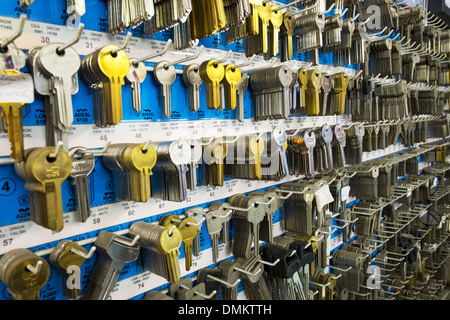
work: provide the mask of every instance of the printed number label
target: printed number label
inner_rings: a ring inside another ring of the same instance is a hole
[[[15,181],[9,178],[5,178],[1,180],[0,181],[0,195],[3,196],[8,196],[14,193],[16,189],[16,185]]]

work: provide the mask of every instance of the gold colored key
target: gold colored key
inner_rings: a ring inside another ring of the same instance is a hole
[[[235,64],[230,64],[225,67],[225,73],[224,77],[221,82],[223,84],[225,91],[225,106],[227,110],[235,110],[237,103],[237,86],[241,79],[241,72],[239,68],[237,68]]]
[[[261,157],[262,154],[265,148],[263,138],[257,135],[254,135],[249,138],[248,143],[248,150],[250,162],[253,170],[253,177],[256,179],[261,179],[262,174]]]
[[[315,277],[315,281],[323,285],[329,284],[326,286],[317,288],[319,293],[318,296],[319,300],[333,300],[334,298],[334,288],[336,284],[336,282],[335,275],[333,274],[328,273],[326,274],[322,271],[318,271]]]
[[[259,15],[258,11],[260,6],[262,6],[262,4],[263,0],[249,0],[249,2],[251,6],[251,13],[249,17],[247,26],[251,28],[248,28],[253,31],[252,34],[254,35],[259,34],[260,30],[259,29]]]
[[[182,237],[182,241],[184,245],[185,261],[186,271],[189,271],[192,265],[193,245],[194,239],[198,232],[198,229],[196,225],[196,220],[193,218],[185,218],[179,223],[178,228],[180,232]]]
[[[4,254],[0,261],[0,280],[6,284],[8,292],[13,296],[14,300],[39,300],[40,291],[47,282],[50,275],[50,267],[47,261],[29,250],[20,248],[11,250]]]
[[[181,245],[182,241],[182,237],[180,232],[178,228],[167,227],[160,236],[158,240],[158,247],[159,251],[165,255],[167,263],[169,274],[169,278],[171,283],[175,283],[179,281],[181,275],[180,270],[178,258],[179,254],[179,249]]]
[[[167,214],[160,219],[159,224],[160,226],[169,227],[176,226],[176,228],[178,224],[174,223],[176,222],[173,222],[180,218],[179,217],[179,216],[175,214]]]
[[[298,71],[298,79],[300,90],[300,97],[301,107],[304,108],[306,107],[306,92],[308,80],[308,74],[306,68],[300,68]]]
[[[108,121],[111,125],[116,125],[120,123],[123,117],[122,108],[122,85],[124,85],[124,79],[128,72],[130,65],[128,57],[124,50],[119,50],[116,54],[111,52],[118,47],[114,45],[108,45],[96,51],[92,60],[97,69],[100,71],[99,74],[103,87],[104,100],[106,107],[112,112],[108,113],[109,118]]]
[[[227,24],[227,20],[225,12],[225,8],[224,5],[223,0],[215,0],[214,2],[215,6],[215,10],[217,19],[217,31],[220,31],[224,29],[222,28],[225,28]]]
[[[24,147],[23,124],[23,116],[22,109],[28,103],[22,103],[16,102],[12,103],[9,101],[0,101],[1,116],[6,120],[6,123],[8,136],[11,146],[11,158],[15,159],[17,163],[24,160]],[[24,81],[28,75],[29,77],[29,85],[20,84],[21,90],[31,90],[31,97],[33,97],[34,91],[33,83],[30,75],[24,74],[16,70],[5,70],[0,72],[2,74],[2,78],[8,78],[12,82],[20,77]],[[0,90],[9,90],[8,87],[0,87]],[[22,95],[30,96],[30,94],[23,94]],[[26,102],[33,102],[30,100]]]
[[[345,109],[346,95],[349,82],[349,76],[344,72],[333,75],[335,76],[334,77],[334,92],[336,99],[334,107],[334,114],[339,115],[343,115],[345,111]]]
[[[320,111],[320,94],[322,86],[323,79],[323,75],[319,69],[313,69],[307,71],[308,79],[306,95],[306,114],[309,116],[315,116],[319,115]]]
[[[212,184],[215,186],[223,186],[224,182],[224,160],[228,152],[228,145],[222,142],[226,141],[222,138],[219,138],[214,141],[212,145],[211,154],[214,159],[214,163],[211,165],[212,175]]]
[[[61,185],[68,177],[72,168],[72,162],[71,158],[64,150],[60,150],[56,157],[52,157],[56,150],[56,147],[33,148],[29,152],[25,151],[25,161],[23,166],[27,180],[25,188],[31,192],[35,192],[38,196],[38,203],[31,207],[31,220],[45,228],[58,232],[64,228],[62,194]]]
[[[260,33],[262,33],[263,53],[267,52],[269,48],[268,37],[268,30],[272,16],[272,8],[270,4],[269,3],[265,3],[258,7],[258,13],[259,17],[261,20],[261,26]]]
[[[58,244],[49,256],[49,260],[61,273],[63,281],[62,285],[64,297],[65,296],[70,299],[74,299],[78,297],[80,290],[80,276],[76,274],[79,271],[85,260],[83,256],[88,254],[85,248],[75,242],[68,240],[62,240]]]
[[[293,56],[293,42],[294,32],[296,25],[296,19],[293,17],[289,15],[293,14],[289,11],[286,11],[283,15],[283,25],[286,35],[286,40],[287,60],[291,60]]]
[[[200,76],[202,80],[205,84],[206,89],[207,107],[209,109],[215,109],[219,108],[220,104],[220,83],[224,77],[225,73],[223,64],[219,63],[217,59],[212,59],[208,61],[204,61],[200,66]]]
[[[140,144],[130,145],[124,150],[123,157],[123,164],[129,171],[131,195],[131,199],[138,202],[147,202],[151,195],[151,190],[150,177],[152,174],[152,170],[156,163],[157,159],[157,153],[153,146],[149,144],[145,150],[146,143],[142,143]]]
[[[270,20],[272,28],[273,35],[272,36],[272,40],[273,40],[271,45],[272,47],[271,52],[271,56],[274,57],[278,55],[279,49],[279,36],[280,28],[283,23],[283,15],[281,11],[282,10],[277,10],[279,6],[271,6],[271,16]]]

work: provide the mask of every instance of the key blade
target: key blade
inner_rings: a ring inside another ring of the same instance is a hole
[[[24,159],[24,147],[23,124],[23,119],[22,110],[25,104],[14,104],[2,104],[2,115],[6,120],[8,137],[11,144],[11,158],[15,159],[17,163],[18,162],[22,162]]]

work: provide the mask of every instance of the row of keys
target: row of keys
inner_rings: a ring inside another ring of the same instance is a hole
[[[204,139],[199,145],[191,146],[186,140],[155,143],[111,144],[102,152],[101,157],[106,168],[111,171],[114,196],[117,201],[128,201],[147,202],[152,198],[169,201],[182,202],[186,200],[189,190],[194,191],[200,185],[216,188],[223,186],[226,179],[262,180],[278,181],[288,176],[305,176],[312,179],[317,175],[331,174],[349,165],[356,165],[362,162],[364,152],[370,152],[384,149],[391,145],[397,144],[399,138],[406,147],[412,147],[418,143],[426,141],[428,130],[428,121],[407,121],[402,123],[369,125],[352,125],[348,127],[323,125],[319,128],[300,129],[289,135],[281,128],[275,128],[272,132],[256,135],[242,135],[231,140],[223,138]],[[82,147],[75,147],[66,152],[60,148],[44,147],[23,150],[23,161],[16,162],[15,168],[18,175],[27,182],[25,187],[32,199],[31,220],[44,227],[56,231],[61,231],[63,227],[62,183],[69,177],[74,186],[78,204],[76,212],[79,222],[86,222],[90,215],[89,183],[90,175],[94,170],[96,159],[92,151]]]

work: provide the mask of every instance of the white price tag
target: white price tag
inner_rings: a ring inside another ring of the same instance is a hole
[[[31,75],[26,73],[15,75],[4,74],[0,74],[0,101],[8,103],[22,103],[29,104],[34,102],[34,90],[33,81]]]
[[[349,196],[350,190],[350,186],[346,186],[341,189],[341,201],[347,201],[347,200]]]
[[[324,186],[315,193],[315,197],[317,206],[319,211],[326,205],[334,201],[334,199],[329,189],[329,186],[327,185],[325,186]]]

